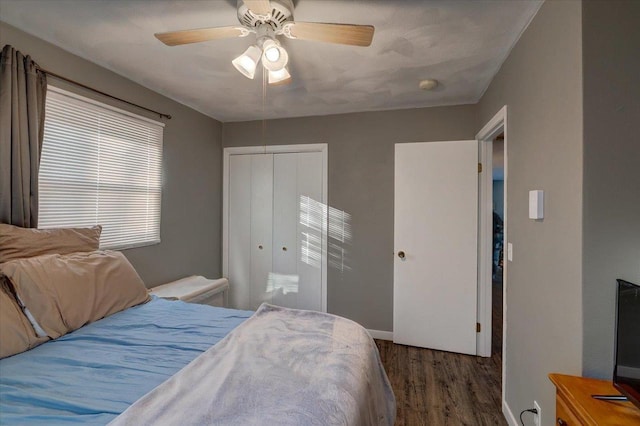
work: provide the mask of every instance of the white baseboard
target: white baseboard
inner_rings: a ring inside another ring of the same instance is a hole
[[[367,331],[368,331],[372,338],[377,339],[384,340],[393,341],[393,332],[389,331],[385,331],[375,330],[368,329]]]
[[[518,426],[519,424],[516,419],[514,415],[506,401],[505,399],[502,404],[502,411],[505,418],[510,426]]]

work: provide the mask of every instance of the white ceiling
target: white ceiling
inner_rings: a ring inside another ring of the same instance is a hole
[[[23,30],[111,70],[221,121],[235,121],[472,103],[478,101],[518,37],[540,6],[541,1],[501,0],[405,0],[367,1],[295,0],[294,19],[301,21],[371,24],[375,26],[373,44],[367,48],[283,39],[283,44],[290,54],[291,85],[267,88],[264,110],[262,99],[262,77],[249,81],[233,68],[231,60],[243,52],[255,36],[173,47],[166,47],[152,35],[156,32],[214,26],[237,25],[235,0],[200,1],[151,0],[0,0],[0,20]],[[442,84],[432,92],[419,91],[418,81],[426,78],[436,78]]]

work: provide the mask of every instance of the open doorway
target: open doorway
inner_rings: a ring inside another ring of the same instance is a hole
[[[502,348],[503,292],[504,250],[504,140],[504,131],[493,139],[492,148],[492,203],[493,207],[492,218],[492,266],[491,270],[492,304],[492,340],[491,357],[496,358],[498,366],[501,366]]]
[[[489,173],[481,173],[479,185],[479,217],[478,308],[478,321],[480,325],[477,342],[477,355],[491,358],[491,363],[501,379],[503,408],[505,395],[505,354],[508,345],[507,332],[508,325],[507,319],[508,305],[506,298],[508,283],[508,240],[508,169],[508,151],[509,145],[507,119],[507,106],[503,106],[495,115],[480,131],[475,138],[479,141],[479,160]],[[494,227],[494,212],[499,216],[502,223],[502,227]],[[494,187],[496,193],[494,198]]]

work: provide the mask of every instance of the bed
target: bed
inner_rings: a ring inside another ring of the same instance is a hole
[[[83,304],[96,305],[85,315],[104,316],[67,332],[55,329],[80,321],[65,311],[78,288],[70,285],[69,272],[50,265],[61,261],[77,274],[78,262],[95,261],[123,262],[132,268],[120,253],[96,252],[40,255],[27,261],[46,272],[45,281],[65,281],[54,293],[58,296],[72,290],[51,312],[65,318],[58,324],[36,312],[42,310],[18,281],[29,281],[10,267],[14,262],[0,263],[0,273],[17,283],[15,295],[27,316],[36,316],[34,327],[46,329],[47,341],[23,352],[0,359],[0,424],[23,425],[107,424],[118,425],[174,425],[205,424],[228,425],[319,425],[330,424],[353,425],[392,425],[395,419],[395,400],[374,342],[364,329],[352,321],[328,314],[282,308],[265,304],[255,312],[212,307],[145,296],[133,306],[120,309],[114,301],[96,304],[90,301],[106,297],[104,288],[121,285],[111,277],[114,271],[83,273],[83,279],[97,281],[89,297],[83,296]],[[107,305],[116,312],[105,314],[94,311]]]
[[[225,309],[154,298],[149,302],[126,310],[85,326],[73,332],[23,353],[0,360],[0,423],[9,425],[96,424],[107,424],[136,401],[176,373],[203,352],[226,336],[231,330],[251,316],[253,312]]]

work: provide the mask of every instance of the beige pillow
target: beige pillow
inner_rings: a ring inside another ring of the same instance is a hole
[[[7,285],[3,282],[4,278],[0,276],[0,358],[4,358],[19,353],[23,352],[42,343],[49,338],[38,338],[33,328],[21,309]]]
[[[133,267],[119,251],[96,251],[88,253],[77,253],[66,255],[49,255],[13,260],[0,265],[0,273],[5,274],[13,285],[19,298],[48,336],[55,339],[84,325],[128,308],[148,301],[149,297],[146,287]]]
[[[25,258],[48,254],[66,254],[78,252],[88,252],[98,250],[102,227],[98,225],[90,228],[61,228],[45,229],[23,228],[7,224],[0,223],[0,263],[19,258]]]

